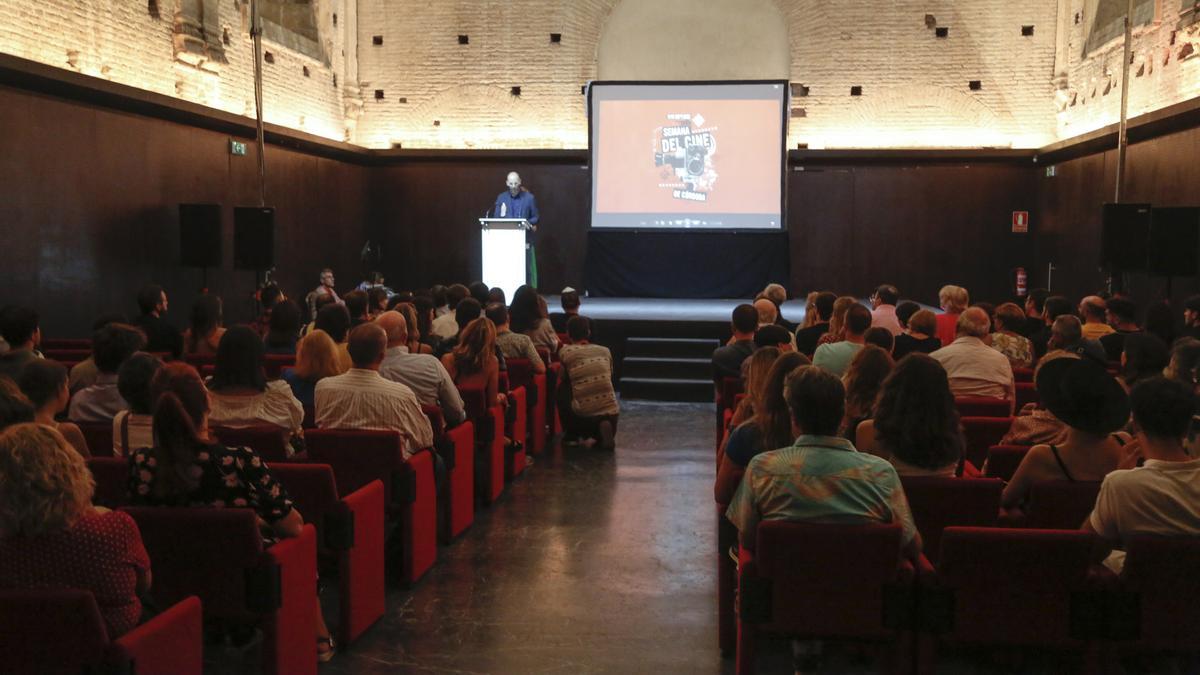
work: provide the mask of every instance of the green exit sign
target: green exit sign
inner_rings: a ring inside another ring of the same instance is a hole
[[[247,151],[247,145],[243,142],[231,139],[229,143],[229,150],[231,155],[238,156],[245,156]]]

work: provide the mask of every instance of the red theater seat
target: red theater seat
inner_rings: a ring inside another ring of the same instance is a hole
[[[721,437],[722,428],[725,422],[724,411],[734,409],[737,395],[744,393],[744,384],[740,378],[725,377],[718,382],[716,400],[716,436],[719,444]]]
[[[984,473],[985,477],[997,478],[1004,481],[1010,481],[1016,470],[1032,446],[1008,445],[993,445],[988,450]]]
[[[209,429],[223,445],[234,447],[250,447],[266,462],[285,462],[292,458],[292,448],[287,439],[289,432],[276,425],[254,425],[245,427],[226,427],[214,426]]]
[[[264,368],[267,378],[273,380],[281,378],[282,369],[294,367],[295,363],[295,354],[266,354],[264,360]]]
[[[486,392],[482,386],[459,387],[468,417],[473,423],[476,436],[475,479],[475,488],[485,504],[494,503],[503,492],[505,471],[504,428],[504,413],[499,405],[486,400]]]
[[[385,611],[385,575],[384,556],[385,516],[383,483],[375,481],[339,499],[332,467],[325,464],[282,463],[272,467],[272,473],[283,485],[306,521],[315,525],[319,549],[337,559],[340,602],[339,641],[347,646],[379,619]]]
[[[437,496],[446,508],[445,531],[442,535],[443,540],[448,541],[462,533],[473,523],[474,505],[474,424],[468,420],[454,428],[446,429],[443,413],[437,406],[422,405],[422,409],[429,419],[435,433],[435,442],[445,464],[446,474],[445,494]]]
[[[1017,382],[1015,386],[1016,404],[1016,409],[1020,410],[1026,405],[1030,403],[1039,404],[1040,400],[1035,385],[1031,382]]]
[[[1200,537],[1161,537],[1139,536],[1131,538],[1126,547],[1127,555],[1121,579],[1121,590],[1130,594],[1135,601],[1126,605],[1127,616],[1122,617],[1131,628],[1131,641],[1118,643],[1117,648],[1123,652],[1160,651],[1183,652],[1195,656],[1200,649],[1200,588]]]
[[[955,404],[961,416],[966,417],[1009,417],[1012,413],[1012,404],[1007,399],[977,396],[966,396],[962,397],[955,397]]]
[[[509,405],[514,407],[513,421],[507,425],[507,432],[505,436],[521,444],[505,446],[505,479],[510,482],[523,472],[526,467],[526,440],[528,433],[528,419],[527,390],[521,386],[517,386],[509,391]]]
[[[1032,383],[1034,380],[1034,369],[1025,367],[1013,367],[1014,382],[1019,383]]]
[[[927,558],[934,563],[938,561],[942,534],[945,528],[952,526],[994,526],[997,520],[1003,483],[999,480],[991,478],[966,478],[948,477],[902,476],[901,480],[914,520],[923,542],[923,550]]]
[[[965,416],[961,419],[966,445],[966,459],[976,467],[981,467],[986,459],[988,450],[992,446],[998,444],[1012,425],[1013,417],[973,417]]]
[[[1023,519],[1019,524],[1024,527],[1042,529],[1078,529],[1093,510],[1100,487],[1100,481],[1076,482],[1062,481],[1041,481],[1031,485],[1029,503]]]
[[[129,503],[129,494],[128,487],[130,475],[129,461],[125,458],[109,457],[92,457],[87,460],[87,465],[93,476],[95,483],[95,492],[93,498],[93,504],[111,509],[117,509]]]
[[[92,341],[88,339],[48,338],[42,338],[40,345],[44,355],[47,351],[62,350],[81,350],[90,352],[92,347]]]
[[[81,422],[77,424],[87,444],[90,454],[95,457],[110,457],[114,456],[113,445],[113,424],[111,420],[106,422]]]
[[[136,520],[150,558],[153,576],[151,592],[158,605],[167,607],[193,594],[201,599],[206,621],[217,619],[232,624],[254,624],[264,633],[262,671],[266,675],[316,674],[317,661],[314,618],[318,607],[316,592],[316,539],[314,527],[306,524],[301,535],[264,548],[254,510],[237,508],[203,508],[131,507],[124,509]]]
[[[529,451],[536,455],[544,452],[547,436],[547,409],[546,400],[548,396],[546,373],[534,373],[531,360],[510,358],[506,360],[511,384],[525,388],[527,398]]]
[[[43,347],[42,353],[45,358],[61,362],[66,362],[77,363],[86,360],[92,356],[92,351],[89,345],[88,347],[72,348],[47,348]]]
[[[333,468],[339,494],[350,494],[378,479],[382,483],[389,521],[397,524],[393,542],[399,549],[399,579],[406,584],[415,583],[437,560],[437,510],[432,457],[429,451],[419,451],[406,460],[403,455],[403,437],[396,431],[344,430],[317,429],[306,433],[307,455],[310,462],[328,464]]]
[[[199,675],[202,671],[202,620],[200,599],[186,597],[112,642],[92,592],[82,590],[37,590],[0,590],[0,672],[46,675],[77,675],[81,673],[129,673],[135,675]]]

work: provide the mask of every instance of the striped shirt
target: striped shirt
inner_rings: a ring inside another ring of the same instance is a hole
[[[560,358],[570,380],[572,395],[572,410],[581,417],[592,417],[619,414],[619,409],[612,383],[612,360],[610,350],[600,345],[587,343],[566,345],[561,349]]]
[[[452,426],[462,422],[466,417],[461,396],[445,368],[437,358],[427,354],[411,354],[405,345],[387,348],[379,373],[385,379],[403,384],[411,388],[421,404],[439,406],[447,423]]]
[[[416,451],[433,445],[433,432],[428,419],[422,411],[417,397],[407,385],[385,379],[376,370],[353,368],[344,374],[321,379],[315,387],[315,418],[318,428],[390,430],[399,431],[407,440],[405,450],[406,458]]]

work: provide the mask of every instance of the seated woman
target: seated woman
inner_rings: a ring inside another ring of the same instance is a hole
[[[432,333],[432,323],[435,317],[436,308],[432,299],[425,295],[415,295],[412,302],[416,312],[417,321],[416,325],[418,338],[422,344],[430,347],[431,353],[441,339]]]
[[[57,430],[83,458],[91,457],[85,438],[77,425],[70,422],[56,422],[55,417],[66,409],[70,399],[68,384],[68,372],[64,366],[57,362],[46,359],[37,359],[32,361],[22,369],[18,383],[21,390],[26,396],[35,409],[34,421]]]
[[[267,381],[264,369],[264,346],[257,334],[247,326],[235,326],[226,332],[220,343],[215,362],[215,369],[209,385],[212,409],[209,418],[214,425],[236,427],[266,424],[278,426],[296,437],[300,434],[304,413],[302,405],[293,394],[290,386],[283,380]]]
[[[404,317],[409,331],[406,345],[410,354],[433,354],[433,348],[429,345],[424,343],[421,338],[417,311],[414,305],[410,303],[403,303],[396,306],[396,311],[400,312]]]
[[[535,346],[547,348],[552,355],[557,353],[559,346],[558,337],[549,319],[544,299],[530,286],[522,285],[515,291],[509,308],[510,328],[514,333],[522,333],[530,337]]]
[[[152,401],[150,391],[150,384],[154,376],[162,365],[162,361],[156,356],[145,353],[137,353],[125,362],[118,372],[118,389],[122,397],[129,405],[129,409],[117,413],[113,421],[113,444],[114,456],[119,457],[127,456],[131,448],[144,448],[153,446],[152,423]]]
[[[807,357],[797,352],[784,352],[774,361],[765,379],[752,394],[755,399],[753,417],[737,427],[730,434],[724,449],[724,463],[744,468],[757,454],[789,445],[794,441],[784,394],[784,385],[787,375],[799,367],[812,364]]]
[[[195,369],[186,363],[172,362],[162,366],[151,383],[151,395],[155,402],[153,423],[156,442],[154,447],[134,450],[129,457],[130,470],[129,489],[131,503],[143,506],[252,508],[266,537],[270,540],[300,536],[304,522],[283,486],[274,479],[266,463],[250,447],[229,448],[215,441],[209,431],[209,394]],[[318,657],[323,663],[333,657],[333,644],[318,606],[316,618]]]
[[[216,354],[220,340],[224,334],[222,302],[218,296],[207,294],[199,297],[193,305],[190,318],[190,327],[184,331],[183,337],[185,354],[192,355],[212,355]]]
[[[989,336],[991,347],[1005,355],[1013,367],[1028,368],[1032,366],[1033,360],[1033,347],[1031,341],[1020,334],[1019,330],[1025,327],[1027,320],[1024,311],[1014,303],[1004,303],[997,308],[995,312],[994,332]]]
[[[505,394],[498,391],[499,374],[499,362],[496,356],[495,346],[496,334],[494,325],[489,319],[483,317],[472,320],[460,331],[458,343],[451,352],[442,356],[442,362],[455,384],[460,387],[467,386],[483,386],[485,391],[485,401],[507,405],[507,398]]]
[[[0,375],[0,430],[16,424],[34,421],[36,412],[33,405],[12,379],[4,375]]]
[[[286,299],[276,303],[271,312],[268,331],[264,339],[265,350],[267,354],[277,354],[286,355],[295,354],[297,341],[299,337],[302,326],[301,312],[298,304],[290,299]]]
[[[297,342],[296,365],[291,368],[285,368],[281,374],[283,379],[290,387],[294,396],[305,407],[314,407],[315,386],[317,382],[324,378],[341,374],[345,372],[342,368],[337,346],[329,335],[320,329],[316,329]]]
[[[945,370],[941,364],[928,355],[915,352],[900,360],[884,381],[871,419],[858,424],[856,446],[859,451],[876,455],[888,460],[900,475],[953,476],[957,472],[965,449],[965,443],[958,413]]]
[[[1061,444],[1042,444],[1031,447],[1002,493],[1001,507],[1009,513],[1018,513],[1025,508],[1033,485],[1040,481],[1063,480],[1074,482],[1100,481],[1119,466],[1124,454],[1123,448],[1131,440],[1128,434],[1116,431],[1128,424],[1130,412],[1128,397],[1118,382],[1099,365],[1089,359],[1057,359],[1040,367],[1036,377],[1037,388],[1042,405],[1069,428],[1067,440]]]
[[[910,315],[903,333],[895,337],[895,344],[892,352],[894,360],[898,361],[910,353],[931,353],[942,347],[941,342],[935,334],[937,329],[936,316],[932,311],[919,309]]]
[[[735,409],[730,422],[730,429],[734,429],[753,417],[754,403],[757,397],[753,394],[764,386],[772,366],[782,353],[778,347],[767,346],[756,349],[746,361],[745,367],[744,390],[747,394]]]
[[[84,460],[56,430],[33,422],[12,426],[0,434],[0,588],[13,589],[68,588],[92,591],[112,640],[135,628],[143,611],[139,596],[150,588],[150,562],[134,520],[126,513],[94,508],[91,503],[95,484]]]
[[[850,307],[858,303],[857,299],[851,296],[841,296],[835,301],[829,322],[829,330],[818,339],[817,346],[845,341],[845,325],[846,315]]]
[[[863,421],[871,418],[874,406],[883,382],[892,370],[894,363],[890,355],[879,346],[868,344],[854,356],[843,378],[846,400],[844,416],[840,432],[841,436],[855,443],[858,425]]]

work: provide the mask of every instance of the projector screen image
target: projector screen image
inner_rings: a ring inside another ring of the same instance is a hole
[[[589,90],[593,228],[660,229],[754,229],[775,230],[782,229],[786,82],[704,83],[596,83]]]

